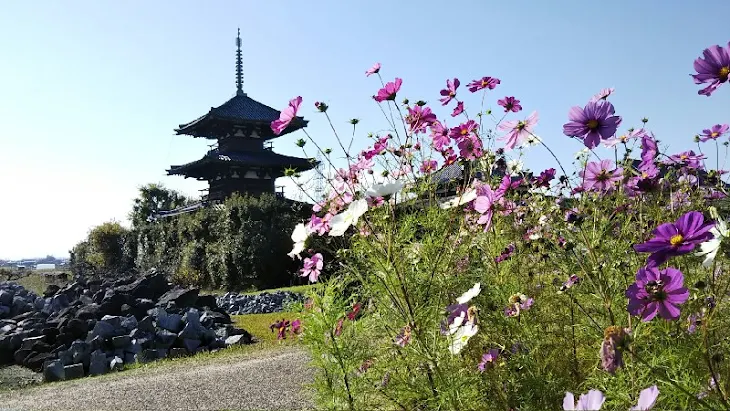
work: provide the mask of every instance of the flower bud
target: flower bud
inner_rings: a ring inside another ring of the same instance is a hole
[[[326,112],[329,106],[322,102],[315,102],[315,107],[321,112]]]
[[[296,141],[296,145],[301,148],[303,148],[305,146],[306,142],[305,140],[300,138]]]

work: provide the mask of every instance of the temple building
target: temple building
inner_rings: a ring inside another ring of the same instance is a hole
[[[202,199],[207,202],[218,202],[236,193],[255,195],[270,193],[283,196],[283,192],[276,192],[275,179],[284,176],[285,169],[292,168],[302,172],[313,168],[317,163],[311,159],[287,156],[275,153],[267,141],[306,127],[307,121],[300,117],[295,118],[279,136],[275,136],[270,126],[271,122],[279,118],[280,112],[249,97],[243,90],[243,78],[240,28],[236,42],[236,95],[218,107],[213,107],[204,115],[190,122],[181,125],[175,130],[176,134],[203,138],[216,141],[211,150],[200,159],[181,165],[173,165],[167,171],[167,175],[178,175],[208,182],[208,193]]]

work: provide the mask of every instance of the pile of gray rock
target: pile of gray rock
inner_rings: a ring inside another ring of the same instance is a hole
[[[229,292],[224,295],[217,298],[217,305],[231,315],[258,314],[279,312],[283,311],[287,304],[297,302],[303,302],[305,297],[301,294],[288,291],[277,291],[272,293],[265,292],[254,295],[233,293]]]
[[[163,358],[184,356],[252,342],[250,334],[233,326],[229,315],[217,305],[215,296],[199,296],[199,290],[171,287],[163,275],[154,273],[135,278],[131,277],[118,280],[87,280],[79,278],[62,288],[51,284],[41,297],[14,283],[0,283],[0,365],[15,363],[43,373],[46,380],[51,381],[103,374],[109,371],[122,369],[125,364],[136,362],[143,363]]]

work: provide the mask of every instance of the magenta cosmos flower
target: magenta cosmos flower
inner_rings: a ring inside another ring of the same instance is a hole
[[[584,170],[579,173],[583,179],[582,188],[586,191],[608,192],[613,190],[617,184],[623,179],[623,168],[615,168],[611,160],[606,159],[599,162],[591,162],[587,164]]]
[[[398,78],[395,78],[395,81],[386,83],[384,87],[379,90],[377,95],[372,97],[378,102],[382,102],[388,100],[394,100],[398,91],[399,91],[402,84],[402,79]]]
[[[445,107],[456,95],[456,91],[460,84],[460,82],[457,77],[452,80],[447,80],[447,88],[440,91],[440,94],[445,97],[439,99]]]
[[[677,320],[680,315],[679,305],[687,301],[690,292],[683,285],[683,275],[678,269],[670,267],[662,270],[654,266],[647,266],[639,269],[636,275],[636,281],[627,290],[625,294],[629,299],[627,309],[630,314],[640,316],[645,323],[651,320],[657,315],[667,320]]]
[[[587,148],[595,148],[601,141],[609,138],[615,134],[618,127],[621,123],[621,117],[614,115],[615,111],[614,106],[606,100],[600,100],[596,101],[591,101],[583,108],[576,106],[572,107],[569,112],[569,117],[570,121],[563,126],[565,135],[573,137],[581,138]]]
[[[374,65],[365,72],[366,76],[370,76],[370,75],[379,73],[379,72],[381,68],[381,64],[378,62],[377,61]]]
[[[518,121],[516,120],[506,121],[499,125],[499,129],[505,131],[510,131],[504,136],[498,139],[501,141],[505,141],[505,149],[513,149],[519,145],[523,145],[533,133],[533,129],[536,125],[539,119],[538,113],[536,111],[524,120]]]
[[[495,88],[501,82],[499,79],[486,76],[481,79],[475,80],[468,84],[469,91],[473,93],[480,90],[487,88],[491,90]]]
[[[464,103],[461,101],[459,101],[454,109],[451,115],[453,117],[455,117],[459,115],[464,112]]]
[[[722,47],[718,45],[711,46],[703,51],[703,55],[704,59],[701,57],[695,60],[694,64],[694,68],[697,73],[692,75],[696,84],[710,83],[708,86],[698,92],[698,94],[709,96],[722,84],[728,81],[730,73],[730,42],[727,47]]]
[[[522,110],[522,106],[518,103],[521,101],[512,96],[509,97],[505,97],[497,101],[498,105],[504,107],[505,113],[510,111],[514,112],[518,112]]]
[[[310,258],[305,258],[304,263],[303,262],[304,267],[300,270],[301,274],[300,277],[309,277],[309,281],[313,283],[317,281],[323,267],[323,258],[321,253],[316,253]]]
[[[409,126],[411,132],[416,133],[425,132],[430,125],[437,121],[437,117],[431,110],[429,107],[422,107],[417,105],[412,108],[408,107],[408,113],[405,119],[406,122]]]
[[[703,130],[703,132],[700,136],[700,141],[705,142],[709,140],[715,140],[727,133],[730,128],[730,125],[726,124],[721,125],[717,124],[712,127],[708,129]]]
[[[283,110],[280,114],[280,118],[271,122],[271,128],[275,135],[280,135],[288,126],[291,122],[296,116],[298,109],[302,102],[302,98],[303,97],[299,96],[290,100],[287,108]]]
[[[665,223],[658,226],[652,233],[654,237],[644,243],[634,245],[635,252],[652,253],[649,257],[649,265],[653,265],[657,266],[667,261],[670,257],[677,256],[689,253],[694,250],[697,245],[713,238],[712,233],[710,231],[715,225],[713,221],[705,222],[702,213],[694,210],[683,215],[675,223]]]

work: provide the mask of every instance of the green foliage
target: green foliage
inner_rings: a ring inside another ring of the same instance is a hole
[[[349,249],[340,251],[343,266],[337,275],[313,292],[313,304],[306,313],[304,341],[311,350],[316,366],[322,370],[317,379],[318,402],[323,409],[512,409],[531,410],[556,409],[567,390],[580,394],[594,388],[608,394],[605,409],[627,409],[635,404],[639,391],[657,383],[660,387],[659,404],[684,409],[702,408],[695,395],[709,391],[705,404],[720,404],[709,388],[708,355],[717,357],[712,363],[719,375],[728,375],[728,361],[722,359],[730,347],[727,336],[730,311],[728,300],[707,311],[707,298],[721,296],[730,284],[730,277],[712,281],[712,272],[698,264],[699,258],[690,254],[675,258],[673,265],[680,267],[693,297],[682,307],[682,321],[672,322],[658,318],[647,323],[627,314],[625,291],[633,281],[637,269],[645,264],[646,255],[630,252],[632,245],[645,241],[649,232],[661,222],[673,221],[686,212],[705,205],[701,193],[690,191],[689,203],[669,209],[665,193],[650,195],[639,204],[621,194],[599,197],[587,194],[580,201],[556,205],[554,198],[513,191],[508,200],[520,205],[507,218],[495,214],[492,227],[485,232],[458,211],[441,209],[426,200],[421,207],[401,206],[395,218],[391,206],[370,209],[360,224],[373,234],[354,235]],[[468,303],[480,330],[457,355],[448,351],[453,338],[440,332],[449,305],[476,283],[481,283],[481,293]],[[613,375],[602,368],[599,355],[606,330],[614,325],[631,330],[631,343],[622,351],[625,364]],[[505,309],[519,293],[534,299],[534,306],[516,316],[505,316]],[[694,335],[687,332],[687,315],[710,311],[714,320],[703,321]],[[477,368],[482,355],[491,349],[499,350],[499,360],[482,373]],[[364,314],[353,322],[346,316],[355,302],[363,303]],[[494,260],[511,242],[518,250],[504,262]],[[583,219],[578,223],[568,223],[563,217],[569,208]],[[562,284],[575,274],[583,280],[577,284],[561,291]],[[407,328],[411,338],[404,344],[396,344]]]
[[[301,204],[269,195],[263,195],[258,197],[233,195],[220,206],[202,208],[194,212],[154,221],[143,220],[140,215],[134,228],[134,234],[137,244],[137,265],[143,270],[155,267],[169,273],[173,281],[182,284],[217,289],[238,290],[254,288],[259,289],[290,285],[296,280],[297,263],[286,255],[292,248],[291,231],[306,215]],[[156,193],[157,197],[179,199],[179,195]],[[141,201],[137,204],[148,204],[154,201]]]
[[[71,270],[76,273],[113,274],[123,272],[132,267],[135,252],[134,239],[129,230],[113,221],[104,223],[91,229],[86,240],[79,243],[70,251],[71,257],[70,262]]]

